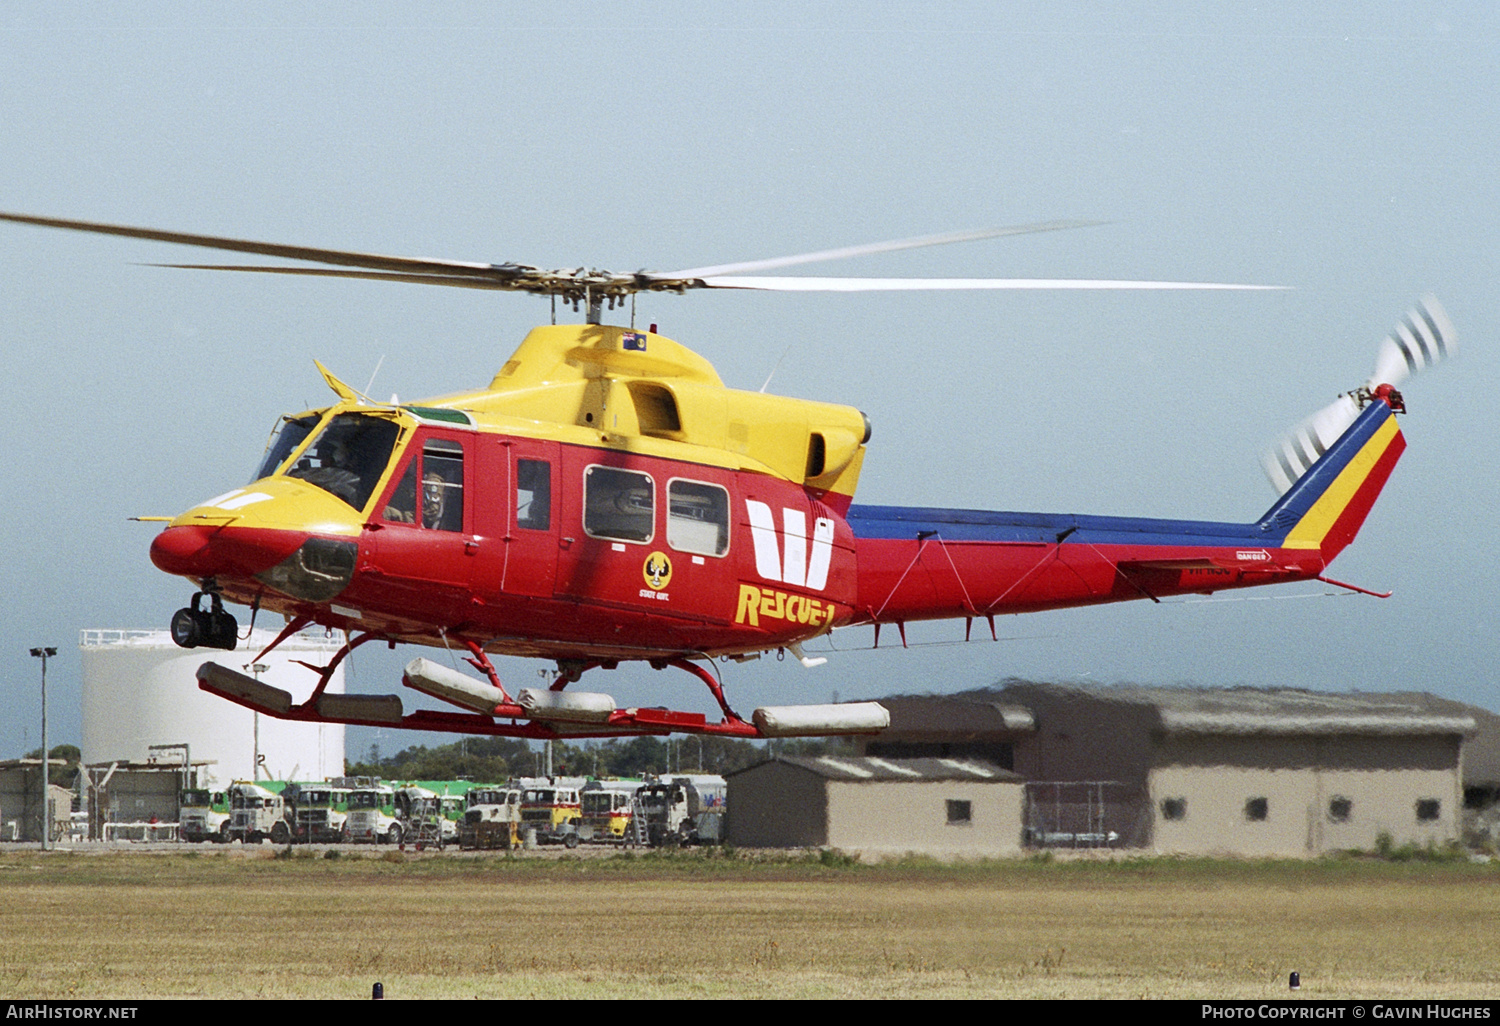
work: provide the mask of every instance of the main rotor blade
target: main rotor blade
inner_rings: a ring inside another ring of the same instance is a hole
[[[86,221],[50,218],[0,212],[0,220],[31,225],[142,239],[291,259],[380,270],[415,272],[427,271],[454,275],[491,276],[502,265],[423,258],[398,257],[310,247],[294,246]]]
[[[1255,290],[1281,287],[1198,283],[1052,280],[1044,279],[968,279],[784,277],[740,276],[727,273],[1001,236],[1081,227],[1104,222],[1062,221],[948,233],[771,259],[669,273],[645,272],[624,275],[606,271],[578,269],[546,271],[529,266],[393,256],[279,244],[129,226],[0,212],[0,221],[134,238],[364,269],[360,272],[305,268],[238,265],[166,264],[160,266],[276,274],[357,278],[548,294],[574,302],[608,297],[614,302],[627,295],[648,291],[682,292],[703,288],[838,292],[1001,289],[1160,289],[1173,290],[1218,289]]]
[[[1080,220],[1058,220],[1031,224],[985,229],[964,230],[905,239],[867,244],[781,257],[696,268],[672,272],[651,272],[648,276],[675,279],[708,277],[764,270],[822,261],[998,237],[1102,225],[1109,222]]]
[[[778,277],[724,276],[697,279],[695,286],[704,288],[791,291],[861,292],[870,291],[972,290],[1287,290],[1289,286],[1150,281],[1047,279],[924,278],[880,278]]]
[[[528,291],[533,289],[517,277],[475,277],[435,272],[404,272],[369,270],[347,270],[327,268],[307,268],[272,266],[188,264],[169,263],[143,265],[174,269],[200,269],[204,270],[321,277],[349,278],[366,280],[438,285],[486,290]]]

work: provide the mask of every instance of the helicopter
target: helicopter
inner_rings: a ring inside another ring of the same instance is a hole
[[[305,701],[211,660],[198,669],[200,688],[279,719],[544,739],[678,733],[754,738],[876,733],[890,724],[878,702],[762,707],[745,719],[731,708],[713,662],[788,653],[811,668],[804,644],[844,626],[894,627],[904,647],[908,622],[942,619],[985,622],[994,640],[996,616],[1311,580],[1386,598],[1324,575],[1327,565],[1352,541],[1406,446],[1395,417],[1407,411],[1396,384],[1451,354],[1457,335],[1436,299],[1424,297],[1382,344],[1372,378],[1288,433],[1263,461],[1280,498],[1256,521],[1238,523],[854,504],[872,424],[858,408],[728,388],[708,360],[676,341],[633,324],[637,293],[727,289],[854,291],[937,289],[1266,289],[1274,286],[1174,282],[768,276],[756,273],[819,261],[1098,224],[1068,220],[967,231],[669,272],[613,272],[386,256],[0,212],[10,222],[232,251],[324,266],[169,264],[165,267],[360,279],[521,292],[551,297],[554,322],[531,330],[486,386],[412,403],[376,403],[316,363],[336,402],[281,418],[251,481],[165,520],[149,551],[156,567],[194,582],[192,598],[170,620],[179,647],[234,651],[241,636],[226,602],[284,616],[285,627],[258,657],[313,625],[344,634],[344,643],[324,666]],[[619,708],[610,694],[567,689],[586,673],[635,661],[687,671],[709,688],[723,718],[662,708]],[[405,709],[400,695],[344,695],[327,690],[339,664],[369,642],[460,650],[478,677],[420,656],[406,666],[401,683],[457,710]],[[508,691],[489,656],[539,657],[557,666],[551,686]],[[556,324],[557,300],[585,314],[582,324]],[[630,301],[630,327],[602,322]]]

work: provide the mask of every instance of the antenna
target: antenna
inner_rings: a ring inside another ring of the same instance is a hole
[[[774,375],[785,358],[789,353],[793,343],[789,343],[786,348],[773,366],[772,370],[759,390],[760,393],[765,393]]]
[[[379,359],[375,368],[372,373],[364,393],[366,395],[371,395],[373,383],[385,359],[384,353]]]

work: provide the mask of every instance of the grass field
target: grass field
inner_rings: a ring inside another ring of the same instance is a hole
[[[831,854],[726,857],[712,852],[557,859],[363,853],[330,859],[302,851],[280,859],[267,847],[168,854],[11,852],[0,857],[0,998],[366,998],[379,980],[388,998],[841,997],[1288,997],[1287,973],[1301,972],[1303,998],[1500,997],[1500,863],[1391,863],[1368,860],[1260,861],[1141,859],[943,865],[911,859],[868,866]]]

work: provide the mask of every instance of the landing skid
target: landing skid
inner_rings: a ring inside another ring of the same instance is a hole
[[[548,689],[522,689],[514,698],[506,691],[486,654],[477,643],[464,642],[472,655],[465,660],[487,677],[483,681],[421,657],[409,663],[402,684],[466,710],[462,712],[423,710],[406,712],[399,695],[335,694],[325,690],[337,666],[353,648],[378,637],[369,633],[347,642],[326,666],[305,665],[320,676],[309,699],[294,704],[291,693],[210,661],[196,671],[200,688],[260,713],[292,721],[408,729],[544,740],[648,735],[691,734],[753,739],[878,733],[889,725],[889,713],[877,703],[768,707],[757,709],[748,723],[728,707],[721,685],[709,670],[680,657],[652,663],[658,670],[670,665],[698,677],[712,691],[724,718],[710,723],[706,715],[655,708],[616,708],[613,697],[597,693],[567,692],[563,689],[588,670],[612,663],[560,663],[558,680]]]

